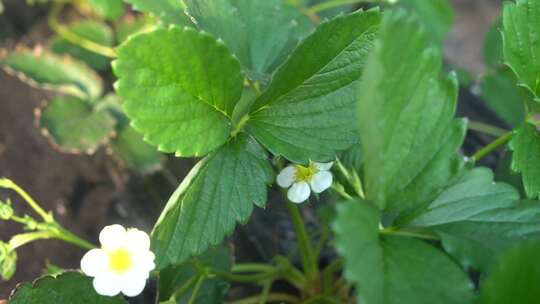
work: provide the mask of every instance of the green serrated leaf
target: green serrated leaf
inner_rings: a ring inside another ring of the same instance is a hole
[[[538,254],[540,251],[540,242],[536,241],[524,243],[510,250],[502,256],[489,275],[481,285],[481,295],[479,303],[484,304],[531,303],[536,303],[540,297],[540,290],[538,286],[540,283],[540,263],[538,263]]]
[[[257,80],[266,81],[270,73],[279,66],[297,44],[312,28],[312,24],[307,17],[302,14],[300,10],[287,4],[282,0],[266,0],[262,1],[244,0],[186,0],[186,4],[189,14],[194,17],[199,28],[209,32],[222,39],[239,59],[242,64],[249,72],[251,77]]]
[[[460,304],[471,303],[473,298],[472,286],[466,274],[443,253],[429,245],[415,239],[392,236],[379,237],[379,224],[381,217],[380,212],[366,202],[349,201],[339,206],[338,211],[338,217],[334,225],[334,230],[336,234],[336,247],[338,251],[345,259],[345,276],[348,280],[356,285],[358,302],[368,304],[401,304],[436,303],[447,304],[451,303]]]
[[[482,50],[483,52],[484,61],[487,66],[497,66],[502,65],[504,60],[503,51],[503,42],[501,33],[502,23],[502,18],[498,18],[491,26],[485,38]]]
[[[96,13],[98,15],[106,19],[111,20],[116,19],[122,15],[124,10],[123,8],[123,4],[122,0],[87,0],[87,2],[92,8]]]
[[[424,26],[427,36],[434,45],[438,47],[441,47],[454,22],[454,12],[451,3],[447,0],[432,0],[428,1],[422,0],[399,0],[398,5],[416,14],[419,20]]]
[[[103,91],[103,86],[101,78],[91,69],[78,61],[66,56],[62,57],[48,52],[42,49],[31,50],[22,48],[0,57],[0,64],[6,71],[14,74],[22,80],[34,86],[59,92],[85,99],[94,99],[100,97]]]
[[[516,3],[508,2],[505,3],[503,13],[503,48],[505,63],[512,68],[518,78],[518,84],[526,88],[535,96],[539,94],[540,56],[540,45],[537,38],[540,33],[540,3],[535,0],[517,0]]]
[[[440,78],[441,56],[434,48],[428,48],[424,34],[415,18],[407,17],[403,10],[387,15],[377,43],[367,62],[363,78],[358,90],[360,133],[364,158],[364,181],[367,197],[376,203],[379,208],[389,210],[403,210],[431,200],[450,182],[459,176],[464,162],[457,152],[463,141],[466,125],[463,120],[454,119],[457,96],[457,81],[454,75]]]
[[[51,49],[54,53],[61,54],[67,54],[75,58],[84,62],[94,69],[102,71],[109,67],[109,59],[93,52],[87,50],[77,45],[65,40],[60,37],[55,37],[51,43]],[[110,28],[106,24],[95,21],[87,20],[72,24],[68,27],[71,31],[79,36],[95,43],[109,47],[113,45],[113,34]]]
[[[134,10],[141,12],[150,14],[158,18],[167,25],[189,26],[190,28],[193,24],[185,12],[185,5],[182,0],[125,0],[123,1],[132,5]]]
[[[412,227],[420,227],[434,229],[440,236],[444,247],[449,253],[457,258],[465,268],[473,267],[478,270],[487,271],[499,254],[511,246],[526,238],[533,236],[540,236],[540,203],[529,201],[519,201],[519,194],[512,186],[502,183],[493,183],[493,173],[488,168],[478,168],[469,172],[457,183],[449,187],[436,198],[427,208],[422,210],[407,226]]]
[[[45,133],[60,150],[72,153],[84,152],[92,155],[101,145],[109,141],[114,134],[115,120],[108,112],[104,111],[95,110],[92,104],[86,101],[73,97],[67,97],[57,96],[42,108],[38,117],[39,123],[46,133]]]
[[[176,290],[194,281],[199,273],[198,269],[193,265],[196,263],[200,266],[209,268],[213,271],[223,273],[229,273],[232,265],[232,254],[230,248],[223,246],[218,246],[209,250],[193,261],[189,261],[177,266],[166,268],[160,272],[159,289],[159,295],[160,301],[165,301],[169,300]],[[195,298],[193,303],[222,303],[225,295],[230,286],[229,282],[220,277],[216,276],[205,280]],[[180,304],[187,304],[192,295],[194,286],[193,285],[179,296],[171,303]]]
[[[274,75],[273,79],[266,91],[256,100],[246,128],[268,149],[275,155],[281,155],[293,162],[306,163],[310,160],[323,161],[334,159],[338,151],[344,150],[358,142],[356,124],[357,118],[354,111],[356,82],[362,74],[366,56],[370,51],[377,31],[381,16],[379,10],[369,10],[338,17],[331,21],[322,23],[313,34],[306,38]]]
[[[224,45],[218,42],[210,35],[187,28],[181,29],[174,26],[168,29],[159,29],[149,33],[140,34],[127,41],[118,51],[118,58],[113,64],[113,69],[119,79],[115,86],[118,95],[123,99],[125,112],[132,121],[132,126],[144,135],[146,141],[156,146],[163,152],[175,152],[177,156],[197,156],[204,155],[225,143],[231,131],[229,118],[242,93],[243,83],[239,62],[232,56]]]
[[[201,254],[211,245],[215,245],[221,242],[224,236],[232,232],[237,222],[245,223],[251,214],[254,205],[264,207],[266,200],[266,185],[271,182],[273,174],[265,152],[255,141],[244,134],[239,134],[224,146],[214,152],[198,163],[192,170],[169,200],[156,225],[152,234],[152,247],[156,255],[156,262],[159,268],[163,268],[171,264],[181,263],[191,256]]]
[[[523,122],[525,115],[525,109],[519,89],[516,85],[516,78],[513,72],[508,67],[500,67],[484,75],[481,79],[480,86],[482,99],[487,102],[490,108],[502,119],[510,126],[516,126]]]
[[[513,171],[521,173],[524,187],[526,193],[529,198],[536,198],[540,196],[540,136],[535,126],[525,121],[519,128],[515,130],[511,141],[509,145],[513,152],[512,162],[511,167]]]
[[[36,280],[32,283],[25,283],[17,287],[13,292],[9,301],[10,304],[105,304],[123,304],[128,303],[119,296],[115,297],[107,297],[98,295],[95,291],[92,285],[92,279],[83,275],[80,272],[66,272],[54,278],[50,276],[45,276]]]

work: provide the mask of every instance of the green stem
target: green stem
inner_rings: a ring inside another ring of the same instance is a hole
[[[72,244],[88,250],[96,248],[97,246],[79,237],[73,233],[58,225],[57,230],[58,228],[58,232],[55,237],[62,240]]]
[[[490,135],[497,136],[501,136],[508,132],[506,130],[487,124],[481,122],[471,121],[469,119],[468,124],[468,129]]]
[[[259,304],[265,304],[267,303],[270,292],[273,282],[273,280],[269,280],[264,284],[263,289],[261,293],[261,298],[260,296]]]
[[[323,274],[324,294],[329,296],[332,292],[333,274],[338,271],[343,267],[343,263],[344,263],[343,259],[340,258],[335,260],[330,264],[323,270]]]
[[[55,222],[51,214],[42,209],[32,197],[11,180],[4,178],[0,180],[0,187],[13,190],[19,194],[29,205],[36,213],[42,217],[45,222],[50,223]]]
[[[204,274],[200,274],[198,278],[192,294],[187,304],[194,304],[201,287],[203,283],[206,278],[206,275]]]
[[[385,228],[387,229],[383,229],[379,230],[379,233],[382,234],[400,236],[413,237],[422,239],[427,240],[436,240],[436,241],[440,240],[438,236],[432,233],[425,231],[419,231],[408,229],[407,229]]]
[[[108,58],[116,58],[117,56],[115,49],[96,43],[90,40],[84,38],[78,35],[73,32],[67,27],[63,25],[58,22],[58,17],[60,12],[63,7],[63,3],[57,3],[52,8],[48,18],[48,24],[60,37],[85,49]]]
[[[317,275],[318,270],[317,263],[314,257],[314,252],[308,235],[306,231],[304,223],[299,210],[297,206],[291,203],[287,203],[287,207],[292,220],[294,229],[298,240],[299,248],[303,265],[303,268],[309,281],[313,281]]]
[[[299,303],[300,300],[295,296],[284,293],[271,293],[269,294],[268,294],[266,303],[275,302],[298,303]],[[261,294],[256,296],[250,297],[243,299],[235,301],[230,302],[227,304],[256,304],[260,303]]]
[[[182,285],[176,290],[174,292],[171,296],[169,300],[169,301],[173,301],[176,302],[176,300],[190,288],[194,285],[195,285],[201,275],[198,275],[194,276],[184,284]]]
[[[276,267],[267,264],[251,263],[241,263],[239,264],[232,265],[231,272],[271,272],[276,271]]]
[[[12,250],[14,250],[18,248],[36,240],[46,239],[50,239],[56,236],[50,231],[36,231],[34,232],[30,232],[16,235],[9,240],[9,245]]]
[[[211,272],[217,276],[224,278],[230,281],[232,281],[244,283],[256,283],[261,281],[268,280],[274,278],[278,276],[278,272],[268,272],[255,274],[243,275],[229,273],[221,272]]]
[[[479,150],[471,156],[471,160],[475,162],[478,161],[502,145],[506,144],[507,143],[511,140],[512,136],[512,132],[510,131],[505,133],[484,147]]]

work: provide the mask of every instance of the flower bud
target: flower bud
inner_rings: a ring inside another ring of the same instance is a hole
[[[0,201],[0,220],[9,220],[13,216],[14,212],[9,201],[9,200],[6,202]]]
[[[7,243],[0,242],[0,276],[4,281],[10,280],[14,273],[15,273],[16,267],[17,256],[16,251],[11,249]]]

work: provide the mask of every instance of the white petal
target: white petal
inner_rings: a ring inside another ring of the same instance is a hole
[[[288,166],[285,168],[278,174],[277,179],[277,183],[280,187],[285,188],[287,188],[291,186],[295,180],[296,173],[296,169],[295,166]]]
[[[100,232],[99,239],[101,244],[104,249],[114,249],[124,245],[126,238],[126,231],[124,227],[120,225],[117,224],[113,225],[107,226]]]
[[[122,279],[122,284],[121,291],[125,296],[130,297],[134,297],[140,294],[144,289],[146,284],[147,278],[148,277],[133,276],[127,277],[127,276]]]
[[[93,283],[94,288],[98,294],[105,296],[114,296],[118,295],[121,291],[121,285],[120,287],[121,282],[118,277],[113,276],[109,274],[104,274],[106,275],[101,275],[94,278]]]
[[[134,258],[135,260],[134,271],[144,273],[148,273],[153,270],[155,269],[155,261],[154,263],[155,258],[154,254],[151,251],[147,250],[149,251],[142,251],[136,252]]]
[[[92,249],[85,254],[81,260],[80,267],[81,265],[81,269],[87,276],[94,277],[106,271],[108,264],[109,259],[107,255],[103,250],[99,249]]]
[[[310,188],[308,184],[308,183],[301,181],[303,182],[294,183],[287,193],[287,196],[290,201],[294,203],[301,203],[308,199],[310,195]]]
[[[150,247],[150,239],[147,233],[144,232],[140,230],[133,228],[131,228],[127,230],[126,240],[126,244],[131,250],[138,251],[148,251]]]
[[[322,163],[315,162],[313,163],[315,167],[316,168],[320,171],[326,171],[330,170],[333,165],[334,162]]]
[[[310,183],[311,187],[312,190],[316,193],[320,193],[329,188],[332,184],[333,178],[331,172],[327,171],[320,171],[313,176],[313,178]]]

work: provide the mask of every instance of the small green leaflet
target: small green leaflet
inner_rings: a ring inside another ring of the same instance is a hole
[[[162,160],[163,162],[162,155],[154,148],[143,141],[142,136],[129,126],[125,126],[117,135],[110,144],[111,150],[114,157],[116,157],[120,164],[127,168],[135,170],[141,173],[147,173],[154,172],[161,168]]]
[[[403,210],[431,200],[445,186],[460,175],[463,162],[457,152],[463,141],[466,125],[464,121],[454,118],[457,96],[457,81],[453,74],[448,77],[440,77],[441,55],[433,48],[427,48],[425,36],[416,19],[408,17],[404,11],[399,10],[391,14],[387,14],[376,45],[367,62],[363,78],[358,88],[360,135],[363,149],[365,186],[367,197],[383,210]]]
[[[478,270],[487,271],[498,255],[511,246],[524,239],[540,235],[540,203],[532,201],[520,201],[518,192],[510,185],[502,183],[493,183],[493,173],[488,168],[478,168],[467,172],[459,182],[447,188],[426,208],[420,211],[406,226],[417,228],[430,228],[440,235],[443,246],[449,253],[457,258],[465,268],[473,267]]]
[[[540,35],[540,3],[536,0],[517,0],[516,3],[509,2],[505,2],[503,14],[503,48],[505,63],[512,68],[518,77],[518,84],[526,88],[535,96],[539,95],[540,55],[540,45],[538,42],[538,35]]]
[[[482,49],[483,53],[484,61],[486,65],[492,67],[496,67],[502,65],[504,60],[503,49],[503,42],[501,33],[502,23],[502,18],[498,18],[492,25],[486,35]],[[501,92],[504,90],[500,90]]]
[[[9,300],[10,304],[105,304],[127,304],[120,296],[114,297],[107,297],[98,295],[95,291],[92,285],[92,278],[87,277],[80,273],[71,271],[61,274],[56,277],[49,276],[45,276],[32,283],[25,283],[17,287],[13,292]]]
[[[53,39],[50,47],[53,52],[59,54],[67,54],[75,58],[84,62],[94,69],[102,71],[109,67],[109,59],[81,47],[65,40],[59,37]],[[101,22],[87,20],[68,25],[70,30],[81,37],[98,44],[111,47],[113,46],[114,40],[113,34],[110,28],[105,24]]]
[[[46,135],[50,137],[52,141],[60,150],[71,153],[78,153],[83,152],[88,154],[92,154],[103,144],[109,142],[114,135],[115,119],[106,111],[98,111],[94,109],[92,104],[87,101],[73,97],[65,96],[67,97],[59,96],[53,99],[40,110],[37,118]]]
[[[282,0],[266,0],[262,1],[244,0],[186,0],[187,11],[197,22],[197,27],[208,32],[223,40],[237,57],[253,79],[266,82],[271,74],[284,60],[303,37],[314,27],[307,17],[297,8],[287,4]]]
[[[538,258],[540,250],[540,242],[536,240],[523,243],[505,253],[500,259],[489,275],[481,284],[480,299],[479,304],[537,303],[540,296],[540,290],[538,287],[540,283],[540,263],[538,263]]]
[[[66,56],[59,56],[42,49],[31,50],[22,48],[0,57],[0,65],[9,73],[15,74],[23,81],[33,86],[71,95],[84,99],[94,99],[100,97],[103,91],[103,86],[101,78],[91,69],[79,62]]]
[[[421,303],[462,304],[471,303],[473,298],[472,286],[466,274],[448,257],[444,253],[421,241],[410,238],[391,236],[379,237],[379,224],[381,217],[380,211],[371,206],[365,201],[349,201],[341,204],[338,208],[338,216],[333,228],[336,234],[336,247],[341,256],[345,257],[345,276],[348,280],[356,285],[358,302],[368,304],[417,304]]]
[[[232,254],[230,248],[223,246],[219,246],[210,249],[193,261],[187,261],[183,264],[166,268],[160,271],[159,286],[159,293],[160,301],[166,301],[170,299],[176,289],[187,284],[192,283],[191,287],[180,296],[176,298],[175,304],[187,304],[192,295],[193,290],[199,271],[194,265],[194,262],[201,266],[211,268],[214,272],[229,273],[233,262]],[[222,303],[225,295],[230,286],[229,282],[218,276],[205,279],[196,297],[194,303]]]
[[[231,124],[229,118],[243,91],[243,79],[238,61],[231,55],[226,47],[207,33],[199,33],[192,29],[172,26],[168,29],[158,29],[152,32],[137,35],[121,46],[118,51],[118,59],[113,62],[113,69],[119,80],[115,84],[116,91],[124,101],[124,109],[134,128],[145,136],[146,141],[157,146],[160,151],[174,153],[178,156],[199,156],[204,155],[225,143],[231,131]]]
[[[443,43],[454,22],[454,12],[451,3],[447,0],[399,0],[398,5],[416,14],[426,30],[426,33],[431,42],[436,46],[441,46]]]
[[[371,51],[382,14],[377,10],[369,10],[338,17],[322,24],[296,48],[287,61],[279,68],[265,92],[255,101],[247,128],[262,144],[274,154],[283,156],[293,162],[306,163],[310,160],[325,161],[334,159],[338,151],[344,150],[358,142],[356,122],[357,118],[354,111],[356,82],[361,77],[367,55]]]
[[[152,248],[156,256],[156,263],[160,269],[172,264],[179,264],[191,256],[205,252],[210,245],[215,245],[221,242],[225,236],[231,233],[238,222],[245,223],[251,214],[254,204],[259,207],[264,207],[266,202],[267,188],[273,177],[273,173],[265,152],[254,140],[244,134],[240,134],[225,145],[205,158],[196,165],[171,197],[154,228],[152,235]]]
[[[529,198],[538,198],[540,195],[540,136],[535,126],[525,121],[519,128],[515,130],[511,141],[509,145],[513,152],[512,163],[511,167],[513,171],[521,173],[524,187],[526,193]]]
[[[167,25],[193,26],[193,24],[185,13],[185,5],[182,0],[123,0],[127,3],[131,4],[134,10],[145,13],[148,13],[157,17],[164,23]]]
[[[487,102],[488,106],[505,122],[511,126],[516,126],[523,122],[525,115],[525,109],[524,104],[521,98],[520,90],[516,85],[516,78],[513,72],[507,67],[501,66],[503,67],[496,68],[488,72],[482,76],[480,84],[481,94],[482,99]]]
[[[115,20],[123,14],[123,4],[122,0],[87,0],[87,2],[98,15],[109,20]]]

